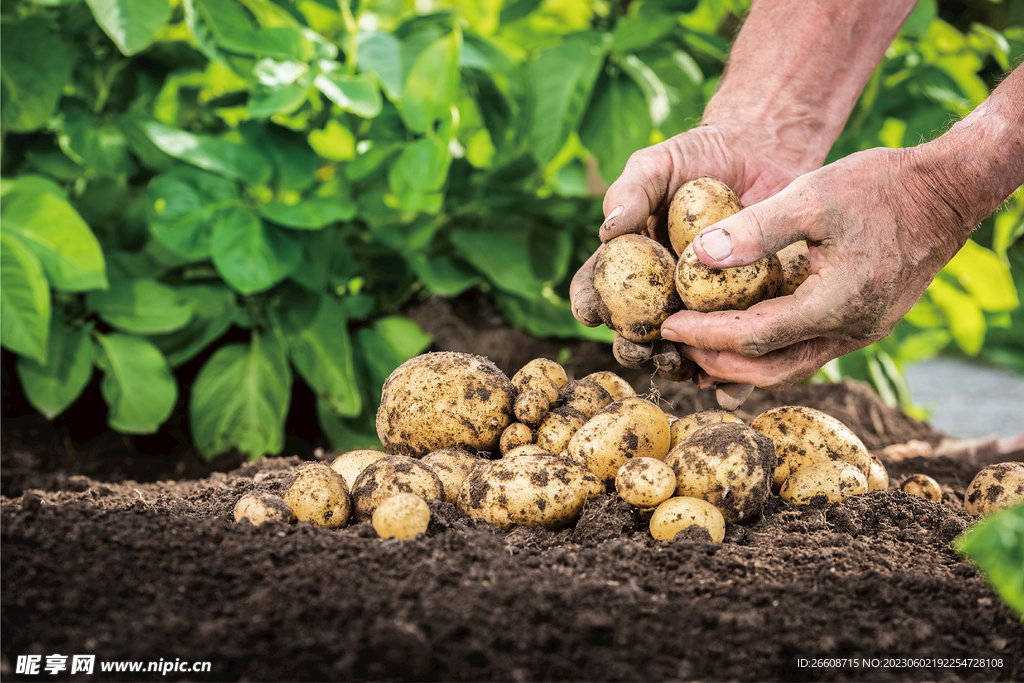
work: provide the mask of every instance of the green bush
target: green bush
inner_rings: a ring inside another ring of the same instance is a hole
[[[416,14],[413,2],[325,0],[11,0],[2,10],[2,345],[17,354],[17,375],[30,402],[50,419],[75,402],[98,368],[111,427],[125,433],[152,433],[168,418],[178,398],[176,367],[203,360],[188,397],[193,441],[207,459],[234,447],[254,458],[280,452],[295,374],[315,392],[321,426],[337,448],[375,444],[373,415],[383,380],[395,366],[429,346],[430,339],[401,312],[404,305],[430,293],[451,298],[475,289],[489,296],[510,322],[538,336],[609,339],[609,331],[588,329],[573,321],[567,299],[568,281],[596,245],[601,213],[598,186],[616,178],[631,152],[694,126],[722,71],[730,31],[748,3],[701,0],[650,0],[619,4],[579,0],[510,0],[502,5],[465,2],[434,3],[435,12]],[[934,0],[925,0],[875,75],[836,148],[837,154],[882,144],[910,144],[935,133],[985,96],[995,75],[1021,54],[1023,30],[975,25],[966,35],[936,17]],[[974,244],[948,268],[908,323],[913,327],[829,371],[870,376],[889,387],[901,364],[933,353],[952,341],[977,354],[989,326],[1020,324],[1008,314],[1018,303],[1006,263],[1021,230],[1019,201],[992,222],[989,248]]]

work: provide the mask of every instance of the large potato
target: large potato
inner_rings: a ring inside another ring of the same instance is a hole
[[[433,450],[450,447],[477,452],[498,452],[501,434],[514,420],[514,406],[515,392],[511,382],[493,363],[485,358],[462,353],[437,352],[422,355],[407,361],[393,372],[383,386],[381,404],[376,416],[376,425],[379,438],[389,452],[420,458]]]
[[[738,197],[727,184],[717,179],[705,176],[684,183],[676,192],[670,203],[667,219],[669,238],[672,248],[677,255],[681,254],[701,230],[741,211],[743,207]]]
[[[318,462],[306,462],[296,467],[282,485],[282,498],[297,521],[309,521],[315,526],[330,528],[344,527],[349,521],[352,507],[350,497],[342,477],[326,464]]]
[[[594,268],[594,286],[606,310],[601,313],[606,325],[628,340],[640,343],[660,339],[662,322],[681,307],[674,281],[675,259],[670,251],[652,239],[637,234],[627,234],[615,238],[606,243],[603,250],[598,254]]]
[[[848,462],[859,468],[866,477],[872,476],[871,456],[861,440],[845,425],[835,418],[819,410],[801,406],[782,406],[766,410],[751,422],[750,427],[773,439],[778,460],[773,479],[773,491],[778,492],[787,478],[792,472],[812,464],[831,460]]]
[[[804,505],[820,500],[830,503],[841,503],[847,496],[868,493],[867,478],[859,468],[847,462],[830,460],[813,464],[793,472],[786,480],[780,492],[781,497],[795,504]]]
[[[445,495],[443,482],[429,465],[425,465],[418,459],[401,455],[391,455],[375,461],[366,467],[353,483],[352,490],[352,501],[354,516],[357,522],[369,521],[378,505],[388,498],[399,493],[412,493],[426,500],[435,499],[443,500]]]
[[[771,439],[742,424],[732,423],[707,424],[672,449],[664,461],[675,470],[677,484],[676,495],[706,500],[720,510],[725,520],[732,523],[751,518],[760,511],[769,494],[776,461],[774,446]]]
[[[675,283],[680,300],[687,309],[705,312],[728,310],[745,310],[759,302],[776,296],[782,283],[782,266],[777,256],[772,255],[745,266],[721,269],[706,265],[697,256],[691,243],[681,254],[675,272]]]
[[[651,457],[662,461],[668,453],[670,444],[670,431],[667,418],[662,410],[651,402],[639,397],[628,397],[613,403],[599,412],[578,430],[569,441],[566,453],[570,459],[591,471],[607,484],[614,482],[618,469],[631,457]]]
[[[464,481],[458,495],[457,506],[460,512],[470,517],[482,519],[504,530],[517,526],[554,529],[570,525],[579,515],[585,502],[604,488],[593,474],[565,458],[548,454],[505,457],[474,469]]]
[[[582,413],[570,407],[564,406],[551,411],[537,429],[535,443],[542,448],[552,453],[559,453],[565,450],[573,435],[586,423],[587,419]]]
[[[433,451],[421,459],[422,463],[431,467],[443,484],[445,501],[452,504],[456,503],[458,492],[464,480],[473,469],[489,461],[462,450],[450,448]]]
[[[363,469],[371,463],[388,455],[388,453],[370,449],[359,449],[338,454],[332,461],[329,466],[345,480],[346,490],[351,493],[351,486]]]
[[[981,470],[973,479],[966,490],[964,504],[967,512],[976,515],[986,515],[1024,500],[1024,463],[1012,461],[992,464]]]
[[[686,438],[703,427],[711,424],[732,423],[743,424],[743,420],[733,413],[723,410],[706,410],[690,414],[673,420],[670,425],[671,433],[671,445],[673,449]]]
[[[712,542],[719,543],[725,538],[725,521],[720,511],[705,500],[687,497],[673,497],[661,503],[655,510],[650,520],[649,525],[652,536],[657,540],[672,540],[680,531],[695,526],[699,527],[707,531]]]

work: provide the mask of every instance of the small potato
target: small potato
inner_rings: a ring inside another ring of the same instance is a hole
[[[556,361],[545,358],[536,358],[524,365],[512,378],[512,383],[517,391],[525,391],[534,380],[530,379],[537,376],[544,376],[551,380],[555,386],[559,390],[569,382],[564,368]]]
[[[375,461],[388,455],[386,452],[368,449],[359,449],[342,453],[332,460],[330,467],[341,475],[346,484],[346,490],[351,494],[351,485],[366,466]]]
[[[860,469],[848,462],[831,460],[813,464],[793,472],[783,484],[780,494],[782,498],[799,505],[805,505],[822,498],[829,503],[842,502],[847,496],[867,493],[868,489],[867,479]]]
[[[292,513],[288,505],[281,497],[262,491],[251,491],[240,498],[235,505],[234,512],[235,522],[241,522],[245,519],[256,527],[267,521],[275,521],[285,523],[292,521]]]
[[[992,464],[979,471],[966,489],[964,504],[967,513],[984,516],[1024,500],[1024,463],[1011,461]]]
[[[779,492],[786,478],[793,472],[814,463],[832,460],[848,462],[859,468],[866,478],[870,475],[871,464],[870,454],[862,442],[845,424],[825,413],[805,406],[782,406],[767,410],[752,421],[750,427],[773,439],[778,462],[773,479],[773,492]]]
[[[674,283],[675,258],[669,250],[654,240],[638,234],[626,234],[608,241],[597,257],[594,268],[594,285],[606,310],[603,316],[605,324],[628,340],[639,343],[655,341],[661,337],[661,325],[664,320],[680,309],[681,305]]]
[[[329,528],[339,528],[345,526],[350,518],[352,507],[350,497],[342,477],[328,465],[318,462],[307,462],[296,468],[282,484],[282,497],[297,521],[309,521],[315,526]]]
[[[776,461],[772,440],[743,424],[727,423],[708,424],[695,432],[670,451],[664,462],[675,471],[677,484],[676,495],[703,499],[718,508],[727,522],[733,523],[750,518],[760,512],[769,494]]]
[[[671,422],[672,449],[689,436],[701,428],[710,424],[731,423],[743,424],[743,420],[733,413],[723,410],[706,410],[686,415]]]
[[[721,543],[725,535],[725,521],[720,511],[705,500],[687,497],[673,497],[661,503],[655,510],[650,520],[650,531],[655,540],[671,540],[681,531],[693,526],[705,529],[714,543]]]
[[[499,443],[500,452],[504,455],[509,451],[519,446],[534,443],[535,437],[533,430],[528,426],[519,422],[515,422],[508,426],[502,434]]]
[[[388,498],[381,502],[373,513],[371,520],[372,525],[380,537],[384,539],[393,538],[404,541],[414,539],[418,534],[426,532],[431,516],[428,504],[419,496],[409,493],[399,493]]]
[[[624,379],[616,373],[609,371],[598,371],[585,376],[581,379],[595,382],[608,392],[613,401],[619,400],[623,398],[635,396],[636,394],[632,386]]]
[[[488,461],[463,450],[455,449],[440,449],[425,456],[421,459],[422,463],[431,467],[442,483],[444,490],[444,500],[449,503],[455,504],[458,492],[464,480],[472,470]]]
[[[784,296],[793,294],[796,290],[810,275],[810,262],[808,246],[805,241],[799,241],[786,247],[777,254],[782,267],[782,282],[777,296]]]
[[[620,498],[631,505],[642,508],[652,508],[672,497],[676,487],[676,478],[675,471],[663,461],[654,458],[638,457],[627,460],[617,473],[615,480],[615,488]]]
[[[869,470],[867,474],[868,486],[869,491],[880,490],[884,490],[888,488],[889,480],[888,472],[879,458],[873,454],[869,452],[870,460]]]
[[[771,255],[749,265],[723,269],[707,266],[698,258],[691,243],[680,256],[675,273],[675,283],[679,297],[686,309],[704,312],[727,310],[745,310],[757,303],[776,296],[782,281],[782,267],[777,256]]]
[[[670,203],[667,220],[670,243],[676,255],[681,254],[701,230],[741,211],[743,207],[737,195],[727,184],[717,179],[705,176],[684,183],[675,193]]]
[[[570,525],[579,515],[585,502],[604,489],[596,477],[571,461],[555,455],[518,455],[497,460],[475,469],[465,480],[459,492],[457,506],[461,513],[474,518],[482,519],[504,530],[517,526],[554,529]]]
[[[560,405],[572,408],[578,411],[588,419],[592,418],[595,414],[612,403],[611,397],[605,389],[595,382],[588,380],[580,380],[568,383],[560,392]]]
[[[932,477],[922,474],[911,474],[900,485],[901,490],[912,495],[936,502],[941,502],[942,498],[942,493],[940,485]]]
[[[660,408],[647,400],[637,397],[629,397],[613,403],[595,415],[573,435],[567,448],[567,455],[575,462],[581,464],[609,485],[613,482],[620,467],[631,457],[651,457],[662,461],[668,453],[670,442],[670,435],[667,418]]]
[[[536,376],[533,387],[519,393],[516,397],[514,405],[514,411],[516,418],[521,422],[531,427],[536,427],[546,416],[550,410],[553,403],[557,401],[559,396],[559,391],[551,380],[543,376]]]
[[[552,453],[559,453],[566,449],[571,438],[586,422],[587,418],[580,412],[570,407],[564,406],[551,411],[537,429],[535,443],[542,448]]]
[[[441,480],[431,467],[412,457],[400,455],[391,455],[374,462],[367,466],[355,481],[352,488],[352,500],[355,518],[357,522],[369,521],[376,507],[387,498],[399,493],[412,493],[426,500],[435,499],[444,499],[444,486]]]

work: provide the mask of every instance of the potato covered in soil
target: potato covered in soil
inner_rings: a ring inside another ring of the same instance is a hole
[[[900,485],[901,490],[912,495],[936,502],[941,502],[942,498],[942,493],[941,488],[937,481],[928,475],[920,474],[911,474]]]
[[[831,460],[813,464],[793,472],[786,480],[780,492],[782,498],[799,505],[805,505],[818,501],[833,503],[842,502],[847,496],[867,493],[868,489],[867,479],[860,469],[848,462]]]
[[[776,255],[768,256],[748,265],[722,269],[706,265],[697,256],[691,243],[680,256],[675,273],[675,283],[680,300],[687,309],[704,312],[727,310],[745,310],[759,302],[776,296],[783,280],[781,263]]]
[[[1024,500],[1024,463],[1012,461],[992,464],[986,467],[977,474],[966,489],[964,504],[967,512],[974,515],[986,515]]]
[[[391,455],[374,462],[367,466],[355,481],[352,488],[352,503],[355,518],[357,522],[369,521],[376,507],[386,499],[399,493],[412,493],[426,500],[435,499],[444,499],[444,486],[441,480],[431,467],[412,457],[400,455]]]
[[[292,511],[281,497],[262,491],[252,491],[240,497],[234,508],[234,516],[236,523],[245,520],[256,526],[268,521],[274,521],[288,523],[292,520]]]
[[[743,208],[739,198],[727,184],[717,179],[705,176],[686,182],[677,190],[670,203],[667,217],[669,240],[676,255],[682,254],[699,232],[711,225],[740,212]]]
[[[615,479],[615,489],[620,498],[631,505],[642,508],[653,508],[672,497],[676,487],[676,478],[675,471],[663,461],[646,457],[638,457],[627,460],[619,470]]]
[[[705,410],[674,419],[670,424],[672,444],[673,449],[686,438],[703,427],[711,424],[732,423],[743,424],[743,420],[733,413],[723,410]]]
[[[640,235],[626,234],[610,240],[598,254],[594,268],[594,285],[604,308],[601,312],[604,323],[627,340],[639,343],[655,341],[661,337],[661,325],[664,320],[680,309],[681,305],[674,282],[675,259],[671,252],[656,241]]]
[[[718,508],[726,521],[732,523],[748,519],[760,511],[769,494],[776,462],[774,445],[769,438],[742,424],[732,423],[721,423],[704,426],[684,440],[670,452],[665,461],[676,473],[676,495],[703,499]]]
[[[346,484],[346,489],[350,494],[352,485],[362,470],[371,463],[389,455],[385,452],[368,449],[358,449],[339,454],[330,462],[330,467],[342,477]]]
[[[429,506],[421,497],[410,493],[400,493],[385,499],[374,511],[371,520],[372,525],[380,537],[384,539],[395,538],[399,540],[411,540],[421,533],[425,533],[428,527],[431,516]]]
[[[586,423],[587,418],[577,410],[567,406],[563,406],[552,411],[537,428],[535,443],[540,447],[552,453],[559,453],[565,451],[572,436]]]
[[[508,377],[488,359],[468,354],[451,352],[436,352],[421,355],[404,363],[391,374],[383,386],[381,403],[376,418],[377,433],[388,452],[420,458],[433,450],[450,447],[474,451],[497,452],[502,433],[514,420],[515,391]]]
[[[306,462],[295,468],[282,485],[282,497],[297,521],[307,521],[318,527],[337,528],[345,526],[350,518],[352,507],[350,497],[342,477],[328,465],[318,462]]]
[[[623,378],[614,372],[608,371],[598,371],[581,378],[585,381],[592,381],[596,383],[606,390],[613,401],[619,400],[623,398],[631,397],[637,395],[632,386]]]
[[[568,383],[560,392],[560,404],[565,407],[571,408],[578,411],[588,419],[592,418],[595,414],[609,405],[613,402],[608,392],[599,384],[590,380],[583,379]]]
[[[652,514],[649,524],[652,536],[657,540],[671,540],[680,532],[695,526],[706,531],[712,542],[719,543],[725,538],[725,521],[720,511],[708,502],[700,499],[688,497],[673,497],[661,503]]]
[[[499,449],[502,454],[505,454],[511,450],[520,446],[534,443],[535,439],[534,431],[528,426],[519,422],[514,422],[507,427],[503,432],[499,441]]]
[[[475,469],[465,480],[459,492],[457,503],[458,511],[470,517],[482,519],[504,530],[517,526],[553,529],[565,527],[577,519],[585,502],[604,489],[596,477],[586,470],[565,458],[549,454],[507,456]]]
[[[777,253],[782,269],[782,282],[778,292],[778,296],[792,295],[796,290],[810,275],[810,265],[809,250],[805,241],[797,241]]]
[[[432,452],[422,458],[420,462],[431,467],[442,483],[444,490],[444,500],[449,503],[455,504],[459,490],[464,480],[472,470],[488,461],[480,457],[459,449],[441,449]]]
[[[889,482],[889,475],[884,465],[879,458],[872,453],[869,453],[870,457],[870,463],[869,470],[867,475],[868,487],[869,492],[876,490],[884,490],[888,488]]]
[[[670,432],[667,418],[662,410],[651,402],[639,397],[629,397],[613,403],[595,415],[573,435],[567,448],[567,455],[573,461],[588,469],[609,485],[614,481],[620,467],[629,459],[635,457],[648,457],[663,460],[668,453],[670,444]]]
[[[855,465],[866,478],[870,475],[871,459],[869,452],[859,438],[844,424],[835,418],[819,410],[802,406],[780,406],[763,412],[751,422],[750,427],[773,439],[778,460],[773,480],[773,491],[778,492],[791,473],[806,466],[825,461],[842,461]]]

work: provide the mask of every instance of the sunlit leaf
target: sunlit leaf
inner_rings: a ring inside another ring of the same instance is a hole
[[[89,293],[86,300],[88,306],[97,312],[104,321],[124,331],[142,334],[157,334],[170,332],[185,326],[192,317],[194,306],[174,288],[160,283],[152,279],[136,279],[111,283],[109,289]]]
[[[5,21],[0,24],[0,76],[2,107],[0,115],[4,129],[13,132],[29,132],[45,124],[55,110],[71,71],[71,65],[64,42],[41,17],[30,17],[21,21]]]
[[[462,41],[461,31],[456,30],[447,36],[436,41],[419,55],[405,80],[400,111],[406,124],[412,132],[425,133],[439,119],[446,115],[456,100],[459,82],[459,66]]]
[[[632,153],[648,145],[652,125],[649,109],[642,90],[628,77],[624,75],[600,80],[594,97],[584,116],[580,130],[580,140],[597,157],[600,174],[605,181],[610,183],[618,177]]]
[[[5,231],[0,231],[0,341],[4,347],[18,354],[35,360],[40,363],[46,363],[51,312],[50,287],[42,266],[35,254],[17,237]]]
[[[243,294],[250,294],[265,290],[287,277],[300,262],[302,255],[301,245],[287,235],[286,231],[268,226],[253,212],[239,208],[232,208],[221,213],[214,227],[210,242],[212,257],[217,270],[228,284]]]
[[[56,311],[50,329],[47,358],[46,364],[27,358],[19,358],[16,369],[28,402],[49,420],[65,411],[81,394],[92,376],[94,349],[89,327],[74,329],[66,325],[62,314]]]
[[[109,408],[108,423],[113,430],[134,434],[147,434],[156,432],[161,424],[170,416],[177,399],[177,383],[163,355],[152,343],[140,337],[123,334],[95,335],[101,350],[96,362],[104,374],[100,387],[102,395]]]
[[[171,6],[168,0],[86,0],[97,22],[104,31],[114,42],[122,54],[130,56],[142,51],[152,43],[158,31],[164,27],[171,15]]]

